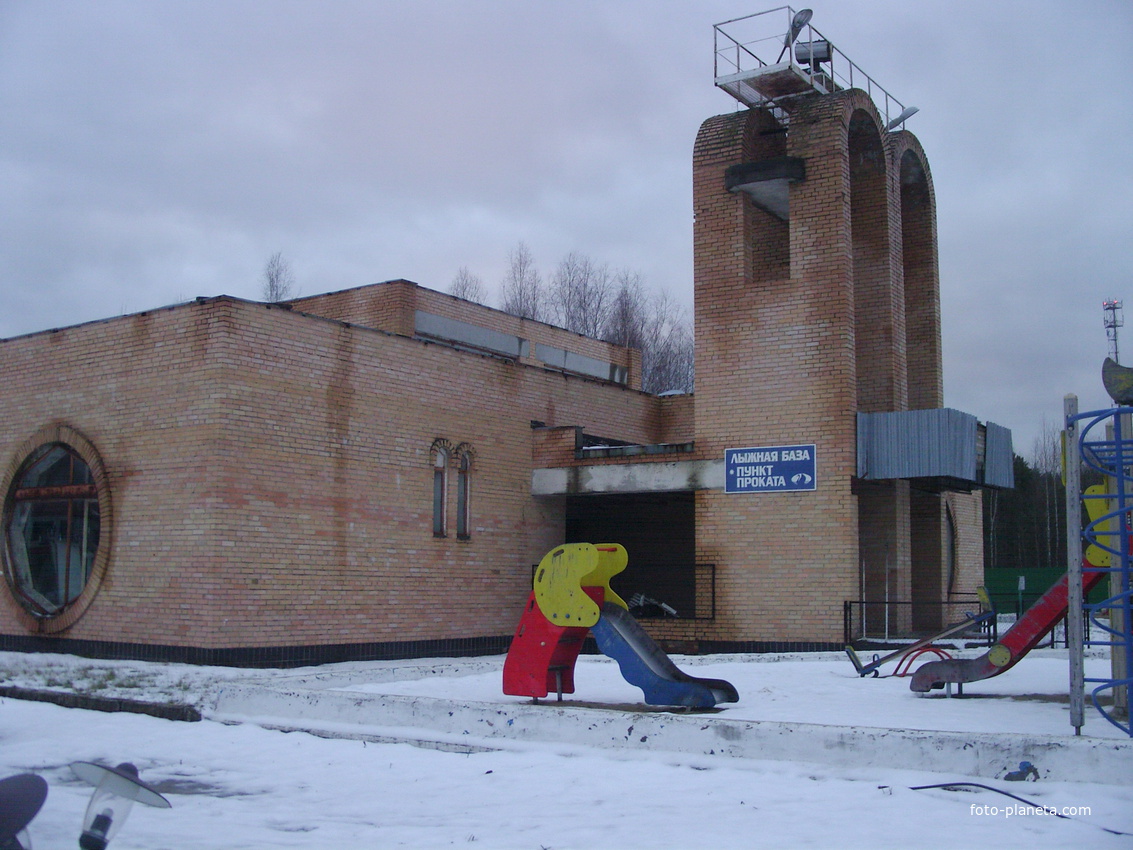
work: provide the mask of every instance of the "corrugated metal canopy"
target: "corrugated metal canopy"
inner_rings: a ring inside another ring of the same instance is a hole
[[[857,477],[863,480],[907,479],[929,489],[972,489],[976,487],[1013,487],[1013,456],[1010,431],[992,423],[981,425],[975,416],[952,409],[935,409],[879,413],[859,413],[857,433]]]
[[[985,486],[1005,488],[1014,488],[1014,457],[1011,430],[988,421],[986,425],[986,455],[984,467],[984,480]]]

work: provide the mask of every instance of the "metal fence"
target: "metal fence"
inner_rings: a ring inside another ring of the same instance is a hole
[[[624,594],[621,585],[616,589],[630,606],[630,614],[639,619],[652,619],[711,620],[715,618],[715,564],[700,564],[671,566],[641,571],[625,582],[626,590]]]
[[[953,624],[962,622],[979,614],[982,609],[977,594],[959,594],[953,599],[945,602],[876,600],[862,599],[843,601],[844,642],[848,645],[858,641],[897,642],[910,642],[929,637]],[[952,636],[951,640],[978,641],[992,646],[998,638],[997,623],[993,619]]]

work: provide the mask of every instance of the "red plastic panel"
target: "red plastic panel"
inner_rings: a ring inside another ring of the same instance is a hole
[[[503,671],[503,692],[508,695],[543,697],[556,690],[556,672],[561,675],[562,693],[574,693],[574,666],[589,629],[580,627],[564,627],[553,624],[541,613],[533,591],[529,596],[508,652]],[[600,607],[604,600],[604,590],[600,587],[585,587],[584,592]]]

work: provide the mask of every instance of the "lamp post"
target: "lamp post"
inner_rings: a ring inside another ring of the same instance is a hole
[[[107,767],[88,762],[77,761],[71,764],[72,770],[84,781],[96,787],[84,816],[83,831],[79,840],[79,847],[83,850],[104,850],[123,825],[135,801],[158,808],[169,808],[171,804],[165,797],[140,779],[135,764],[124,762],[115,767]]]
[[[802,9],[794,15],[790,24],[789,29],[785,36],[783,48],[777,61],[781,61],[784,54],[788,52],[795,41],[803,29],[813,16],[813,11],[809,9]]]

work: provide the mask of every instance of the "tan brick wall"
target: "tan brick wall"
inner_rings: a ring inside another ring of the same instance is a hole
[[[856,412],[941,405],[940,315],[933,188],[923,152],[909,133],[882,133],[876,111],[863,92],[851,91],[799,102],[784,135],[767,114],[751,111],[712,117],[699,130],[693,160],[697,395],[658,398],[639,393],[641,354],[398,281],[265,306],[224,297],[0,342],[0,471],[18,466],[31,438],[48,427],[73,428],[102,458],[113,508],[104,574],[82,614],[59,633],[71,638],[216,648],[408,641],[510,634],[529,586],[531,564],[564,539],[565,499],[531,497],[531,467],[574,466],[575,431],[638,443],[696,441],[691,459],[722,459],[725,448],[806,443],[817,445],[817,491],[764,496],[699,490],[695,497],[697,562],[715,565],[716,620],[649,623],[655,635],[673,641],[841,641],[843,600],[857,598],[861,585],[919,599],[946,597],[949,578],[943,571],[946,508],[957,526],[955,592],[969,592],[982,578],[980,495],[923,496],[902,482],[855,486]],[[412,338],[417,309],[630,368],[630,388],[556,372],[530,358],[518,363]],[[790,187],[790,221],[782,222],[723,186],[727,166],[784,155],[805,159],[807,179]],[[433,445],[439,442],[472,456],[472,540],[456,539],[457,450],[448,467],[448,535],[432,532]],[[0,592],[0,634],[25,634],[36,625]]]
[[[194,305],[144,313],[0,342],[0,365],[6,378],[0,389],[0,470],[22,462],[28,440],[49,423],[62,423],[79,431],[97,450],[105,466],[114,516],[103,532],[103,544],[112,548],[106,575],[85,615],[67,633],[123,641],[180,642],[209,630],[215,614],[205,602],[217,598],[220,559],[211,543],[221,531],[217,485],[212,475],[214,448],[222,443],[224,429],[220,413],[227,390],[221,380],[225,326],[230,317],[222,310]],[[0,632],[26,635],[28,628],[10,594],[0,592]]]
[[[969,494],[957,492],[949,492],[945,498],[955,520],[957,533],[956,546],[957,574],[951,590],[953,594],[972,594],[984,581],[984,552],[982,528],[982,507],[983,493],[977,490]],[[946,595],[949,589],[945,587]]]
[[[576,461],[575,453],[579,428],[574,426],[561,426],[552,428],[537,428],[532,430],[532,466],[537,469],[575,465]]]
[[[906,323],[908,394],[909,409],[926,409],[942,407],[944,403],[935,197],[927,161],[918,141],[905,130],[889,134],[891,157],[900,186],[900,195]]]
[[[287,302],[293,309],[309,314],[368,327],[406,336],[414,335],[414,315],[417,305],[418,286],[410,281],[396,280],[294,299]]]
[[[703,125],[694,156],[696,344],[697,348],[696,435],[698,455],[722,457],[725,447],[816,443],[818,490],[810,493],[758,495],[697,494],[697,559],[716,564],[717,617],[715,639],[837,641],[841,625],[841,600],[852,596],[857,584],[857,506],[849,488],[854,462],[854,366],[845,129],[831,105],[817,102],[817,114],[793,117],[786,152],[806,159],[807,180],[790,187],[790,276],[769,280],[768,264],[755,261],[762,241],[782,242],[781,227],[754,208],[748,198],[723,191],[723,172],[728,166],[779,153],[769,146],[757,113],[739,113],[710,120]]]
[[[908,483],[892,482],[854,489],[856,413],[942,405],[934,200],[923,153],[911,135],[884,133],[875,107],[861,91],[803,101],[792,113],[788,133],[774,133],[767,115],[744,111],[710,119],[703,124],[694,151],[696,358],[695,437],[699,457],[722,457],[725,447],[816,443],[819,490],[812,493],[755,496],[697,493],[697,559],[716,564],[717,618],[715,625],[673,623],[655,627],[673,639],[840,641],[842,600],[858,598],[862,579],[873,593],[909,600],[918,577],[913,571],[913,533],[939,541],[942,510],[916,516]],[[761,211],[744,195],[725,192],[723,177],[728,166],[784,155],[805,159],[806,180],[791,186],[788,224]],[[970,542],[979,538],[979,516],[966,509],[958,513],[967,571],[974,562]],[[940,570],[942,550],[937,542],[922,569]]]
[[[690,394],[661,397],[658,404],[659,416],[659,427],[657,441],[663,443],[680,443],[692,441],[695,435],[695,396]]]
[[[0,346],[0,366],[11,378],[0,391],[0,447],[9,454],[46,423],[64,421],[87,436],[105,461],[116,514],[105,540],[112,548],[106,579],[86,613],[63,634],[69,638],[211,647],[329,644],[510,634],[527,590],[531,564],[562,540],[563,501],[530,497],[532,419],[575,425],[645,443],[653,439],[656,399],[639,392],[272,307],[224,298],[5,341]],[[432,535],[432,443],[439,438],[472,447],[472,540],[455,538],[456,469],[450,468],[449,537]],[[27,633],[10,597],[0,593],[0,633]]]

